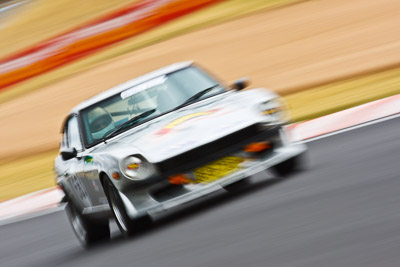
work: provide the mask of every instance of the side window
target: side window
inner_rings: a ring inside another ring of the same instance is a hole
[[[63,129],[63,132],[61,141],[60,146],[60,150],[62,150],[62,149],[67,147],[67,133],[66,128],[67,130],[66,125]]]
[[[77,117],[75,116],[73,117],[71,117],[67,123],[66,136],[67,142],[66,146],[71,148],[72,147],[76,148],[77,151],[82,150],[82,145],[80,137],[78,124]]]

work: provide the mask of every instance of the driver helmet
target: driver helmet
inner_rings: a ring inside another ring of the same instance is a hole
[[[114,122],[111,116],[105,109],[100,107],[96,107],[88,113],[89,123],[89,127],[93,138],[96,139],[101,139],[108,132],[114,129],[115,127]]]

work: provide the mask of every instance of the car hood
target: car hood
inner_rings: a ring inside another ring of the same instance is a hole
[[[226,135],[263,120],[265,117],[261,116],[257,108],[257,104],[277,96],[271,92],[264,90],[253,90],[255,89],[241,92],[230,92],[208,98],[150,121],[123,133],[116,138],[109,144],[109,148],[114,147],[132,147],[132,154],[141,154],[151,162],[159,162],[220,138]]]

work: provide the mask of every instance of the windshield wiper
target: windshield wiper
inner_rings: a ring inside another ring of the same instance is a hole
[[[176,110],[192,103],[193,102],[194,102],[218,86],[220,85],[218,84],[216,84],[199,92],[195,94],[189,98],[183,103],[174,108],[173,110]]]
[[[149,116],[155,112],[157,110],[155,109],[150,109],[130,119],[122,124],[111,132],[105,134],[103,138],[100,140],[104,141],[108,138],[109,138],[116,135],[118,133],[137,122],[139,120]]]

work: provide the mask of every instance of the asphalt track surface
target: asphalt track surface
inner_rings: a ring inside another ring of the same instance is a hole
[[[0,266],[161,266],[165,267],[194,266],[286,266],[325,266],[364,266],[400,266],[400,160],[400,117],[308,143],[310,150],[311,168],[286,179],[273,179],[272,174],[262,173],[252,177],[250,185],[235,193],[221,192],[185,209],[157,218],[151,229],[129,240],[123,239],[116,230],[111,241],[89,250],[82,249],[74,236],[63,211],[12,224],[2,226],[0,230]]]

